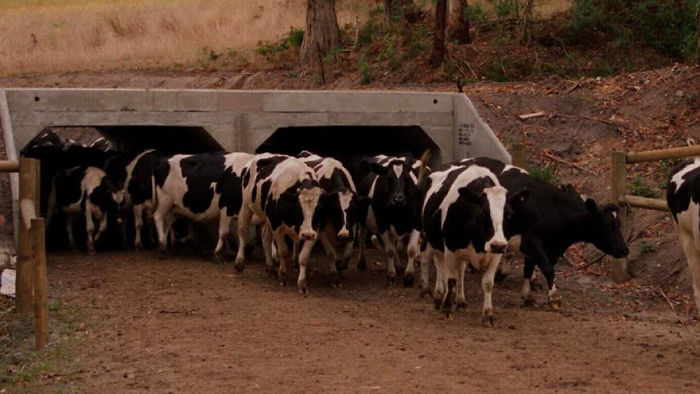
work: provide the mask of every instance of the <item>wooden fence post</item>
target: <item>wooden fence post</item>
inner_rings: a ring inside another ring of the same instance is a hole
[[[625,152],[614,151],[611,155],[611,194],[612,202],[620,206],[619,217],[621,224],[621,231],[624,239],[627,239],[629,232],[629,219],[628,221],[629,208],[627,204],[620,204],[619,201],[621,197],[627,194],[627,174],[626,170],[627,160],[627,156]],[[615,259],[612,266],[613,279],[617,282],[625,282],[628,278],[628,262],[626,257],[619,259]]]
[[[516,143],[512,145],[512,152],[511,159],[512,165],[525,169],[526,163],[526,154],[525,145],[521,143]]]
[[[32,263],[33,256],[32,243],[30,231],[26,224],[31,223],[23,218],[19,214],[21,220],[17,227],[18,231],[16,291],[16,304],[18,312],[23,313],[33,312],[33,297],[32,278],[33,274]],[[33,202],[37,210],[39,206],[39,163],[37,159],[24,158],[20,158],[19,170],[20,174],[19,201],[28,200]]]
[[[39,350],[48,344],[49,336],[48,330],[47,283],[46,250],[45,252],[45,223],[43,218],[35,218],[31,220],[31,226],[32,244],[34,252],[34,256],[33,260],[34,264],[34,307],[35,329],[35,349]]]

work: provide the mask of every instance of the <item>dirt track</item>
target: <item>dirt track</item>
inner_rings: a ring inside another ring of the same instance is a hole
[[[294,287],[282,288],[264,274],[261,263],[249,264],[242,276],[233,276],[232,265],[216,265],[201,257],[178,257],[160,261],[155,254],[102,253],[94,257],[66,254],[49,255],[50,294],[63,302],[81,307],[87,337],[76,346],[74,358],[79,361],[80,371],[68,379],[71,390],[113,392],[129,390],[167,392],[195,391],[318,392],[341,392],[532,391],[610,392],[614,391],[699,392],[700,328],[696,324],[682,325],[660,297],[645,296],[609,284],[598,277],[579,274],[571,268],[559,267],[558,282],[566,305],[563,312],[553,312],[544,306],[533,309],[521,308],[519,298],[520,276],[516,266],[494,292],[497,322],[493,328],[482,325],[480,315],[481,296],[477,275],[469,275],[467,287],[468,309],[450,322],[440,317],[429,300],[419,298],[419,290],[385,286],[379,253],[370,258],[371,271],[356,273],[354,266],[347,270],[343,288],[329,289],[321,261],[317,256],[309,282],[310,296],[297,295]],[[49,379],[34,389],[50,389],[55,382]],[[544,293],[537,292],[538,301],[544,302]]]

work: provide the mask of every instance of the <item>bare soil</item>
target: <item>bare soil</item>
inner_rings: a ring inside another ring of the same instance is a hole
[[[52,297],[82,310],[76,330],[84,333],[81,341],[71,349],[73,360],[43,379],[10,388],[33,392],[60,389],[90,392],[154,391],[159,392],[206,391],[229,392],[433,392],[437,391],[598,392],[634,391],[651,392],[698,392],[700,327],[674,313],[655,293],[618,288],[602,277],[581,274],[569,267],[560,267],[558,278],[565,304],[563,312],[553,312],[544,303],[545,293],[536,294],[541,304],[531,309],[521,307],[519,265],[495,290],[496,323],[493,328],[481,322],[481,293],[478,274],[467,277],[468,309],[451,321],[445,320],[416,288],[385,286],[382,255],[373,252],[369,272],[347,271],[341,289],[330,289],[324,257],[316,256],[310,278],[310,296],[297,295],[294,286],[280,288],[272,278],[266,276],[260,263],[249,264],[241,276],[234,275],[231,264],[217,266],[204,257],[174,257],[163,261],[154,253],[104,252],[94,257],[57,253],[48,258]]]

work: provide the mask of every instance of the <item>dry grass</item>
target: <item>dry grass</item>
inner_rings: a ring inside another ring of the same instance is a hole
[[[233,61],[242,61],[241,56],[249,57],[259,42],[278,40],[288,32],[291,26],[304,27],[306,0],[136,0],[132,1],[82,0],[0,0],[0,75],[27,73],[38,73],[167,67],[178,65],[192,66],[207,59],[210,48]],[[366,15],[366,2],[359,0],[340,0],[338,4],[339,23],[354,23],[356,16]]]
[[[196,66],[214,59],[234,64],[257,60],[253,49],[261,42],[273,42],[283,37],[293,27],[303,27],[307,0],[0,0],[0,75],[131,69],[166,68],[181,66]],[[369,8],[381,3],[374,0],[336,0],[339,24],[354,23],[357,18],[365,19]],[[548,14],[566,9],[572,0],[539,0],[535,11],[539,14]],[[487,0],[476,0],[487,5]]]

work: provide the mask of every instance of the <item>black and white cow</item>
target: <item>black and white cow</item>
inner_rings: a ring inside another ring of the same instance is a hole
[[[325,158],[303,150],[298,156],[301,160],[314,170],[321,186],[327,194],[323,210],[324,221],[319,236],[321,242],[327,254],[332,257],[330,268],[334,287],[338,285],[340,277],[338,271],[346,268],[349,260],[352,256],[354,242],[357,230],[358,219],[366,209],[369,200],[358,196],[354,183],[350,174],[340,161],[330,158]]]
[[[221,153],[186,155],[179,154],[156,162],[153,169],[153,178],[155,183],[156,207],[153,216],[158,234],[159,250],[165,251],[167,244],[167,235],[176,216],[185,217],[195,222],[219,220],[218,240],[214,253],[216,259],[221,260],[233,218],[237,215],[241,207],[241,173],[253,155],[245,153]]]
[[[116,215],[123,196],[118,190],[114,188],[103,170],[96,167],[75,167],[60,172],[54,176],[51,191],[48,202],[47,217],[47,229],[55,212],[61,211],[66,214],[66,228],[70,246],[73,251],[77,250],[73,234],[73,221],[76,216],[84,215],[86,221],[87,239],[87,249],[90,254],[95,253],[94,244],[106,230],[108,215]],[[98,220],[97,231],[95,234],[95,220]]]
[[[621,226],[616,205],[609,204],[599,207],[593,199],[584,199],[570,187],[559,188],[531,176],[524,170],[493,159],[486,158],[464,159],[462,165],[478,165],[486,167],[496,174],[501,185],[508,189],[508,199],[524,190],[529,190],[530,197],[525,203],[519,204],[505,224],[505,233],[509,240],[509,247],[515,254],[524,256],[524,280],[522,296],[526,306],[534,303],[531,293],[530,281],[534,272],[535,266],[539,267],[545,277],[548,287],[548,301],[555,310],[561,307],[561,299],[554,282],[554,266],[558,260],[571,245],[578,242],[590,243],[603,252],[617,258],[625,257],[629,252],[621,232]]]
[[[464,291],[464,274],[467,263],[484,272],[482,276],[482,288],[484,295],[482,314],[484,319],[493,322],[493,308],[491,296],[496,271],[507,246],[507,241],[504,231],[504,220],[511,214],[511,205],[520,204],[528,199],[529,194],[527,190],[521,190],[518,194],[508,197],[508,192],[499,182],[496,175],[488,168],[477,165],[466,166],[458,164],[450,166],[445,170],[432,173],[420,186],[425,196],[422,209],[422,218],[426,244],[421,256],[423,285],[426,287],[429,260],[434,260],[437,271],[437,276],[434,294],[437,306],[441,305],[444,313],[451,318],[454,302],[459,309],[467,306]]]
[[[696,305],[700,311],[700,158],[682,162],[674,167],[669,178],[667,190],[667,203],[670,210],[686,257],[693,282],[694,296]]]
[[[289,254],[286,237],[290,238],[294,244],[302,243],[298,258],[299,262],[299,273],[297,284],[299,292],[303,294],[307,293],[306,271],[311,251],[318,237],[318,232],[322,219],[322,206],[326,197],[325,191],[321,188],[314,170],[297,158],[284,155],[268,154],[260,154],[249,162],[247,168],[243,173],[243,202],[238,221],[239,248],[235,264],[236,270],[240,272],[243,268],[245,253],[244,245],[248,229],[251,225],[263,225],[262,237],[266,263],[266,271],[271,274],[275,274],[272,256],[272,242],[274,238],[279,260],[278,279],[282,285],[286,285],[286,273]]]
[[[402,238],[407,238],[407,250],[408,260],[404,277],[404,285],[409,286],[413,285],[415,261],[420,251],[420,210],[421,198],[418,190],[419,176],[416,170],[424,164],[408,155],[398,156],[377,155],[363,160],[359,166],[358,179],[358,194],[370,199],[369,207],[361,222],[358,239],[360,250],[358,268],[366,269],[364,251],[367,232],[378,235],[388,256],[387,269],[387,279],[390,283],[396,280],[397,244]]]

